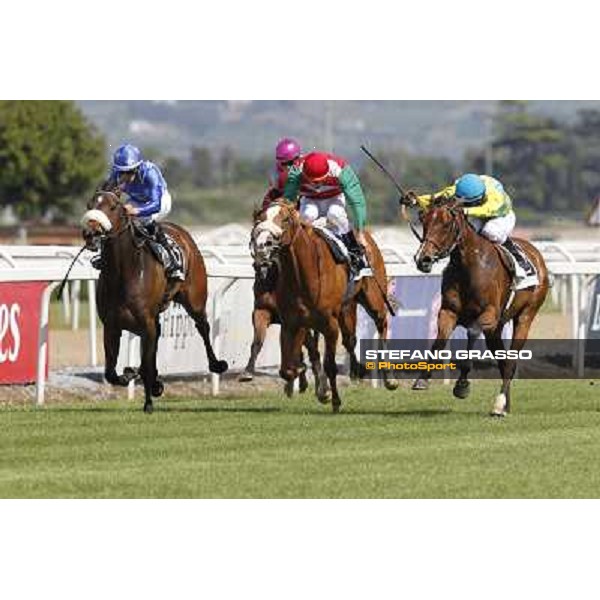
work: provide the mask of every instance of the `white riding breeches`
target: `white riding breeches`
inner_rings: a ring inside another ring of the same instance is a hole
[[[328,227],[337,235],[343,235],[349,232],[351,228],[345,206],[346,204],[344,193],[332,198],[324,200],[317,200],[304,197],[300,198],[300,214],[303,219],[311,223],[322,217],[326,218]]]
[[[516,223],[516,215],[512,212],[507,215],[487,220],[469,217],[468,220],[472,224],[476,231],[494,243],[503,244],[513,231]]]
[[[165,190],[162,195],[160,205],[160,209],[158,212],[148,216],[139,218],[139,221],[145,224],[155,221],[161,221],[165,219],[171,211],[172,205],[172,198],[168,190]]]

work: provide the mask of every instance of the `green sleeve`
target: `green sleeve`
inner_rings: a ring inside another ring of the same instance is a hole
[[[339,181],[342,189],[346,197],[346,201],[351,210],[354,227],[359,230],[364,228],[366,220],[366,200],[358,178],[355,172],[349,164],[342,169],[339,177]]]
[[[283,192],[283,197],[289,201],[293,202],[296,200],[301,184],[301,169],[295,166],[290,168]]]

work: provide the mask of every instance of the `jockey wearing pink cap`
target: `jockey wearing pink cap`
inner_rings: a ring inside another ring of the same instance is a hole
[[[269,181],[269,188],[263,199],[263,208],[267,206],[272,201],[282,196],[285,185],[287,181],[288,173],[291,167],[299,165],[302,157],[300,144],[295,140],[291,138],[283,138],[278,143],[275,150],[275,156],[276,160],[275,169]]]

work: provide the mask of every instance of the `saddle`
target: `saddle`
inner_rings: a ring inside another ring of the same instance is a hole
[[[349,264],[350,260],[350,256],[348,250],[343,242],[329,229],[325,226],[313,223],[313,229],[327,244],[337,264]]]
[[[349,266],[349,273],[352,272],[351,258],[347,247],[333,232],[324,225],[314,222],[313,225],[313,231],[326,242],[337,264],[343,264]],[[356,284],[353,277],[349,274],[346,290],[342,302],[344,303],[354,295]]]
[[[145,229],[143,225],[135,223],[134,228],[136,238],[142,242],[147,244],[153,255],[166,270],[178,268],[185,272],[184,253],[174,239],[169,235],[167,231],[163,229],[164,234],[164,238],[169,246],[170,253]]]
[[[519,263],[516,257],[505,247],[498,244],[494,244],[498,252],[501,262],[507,270],[512,280],[514,290],[516,291],[528,288],[539,284],[539,279],[537,271],[534,264],[530,260],[518,242],[511,238],[513,246],[529,264],[532,269],[532,273],[528,274],[525,270]]]

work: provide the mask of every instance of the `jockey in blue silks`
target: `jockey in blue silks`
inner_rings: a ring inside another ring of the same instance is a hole
[[[124,206],[126,210],[136,221],[144,226],[146,230],[166,251],[170,259],[166,271],[168,279],[185,280],[184,274],[179,266],[171,246],[168,241],[164,230],[157,222],[162,220],[170,213],[172,201],[166,182],[159,168],[152,162],[144,159],[140,150],[131,144],[126,144],[121,146],[115,151],[111,168],[107,183],[108,187],[117,187],[129,197]]]

